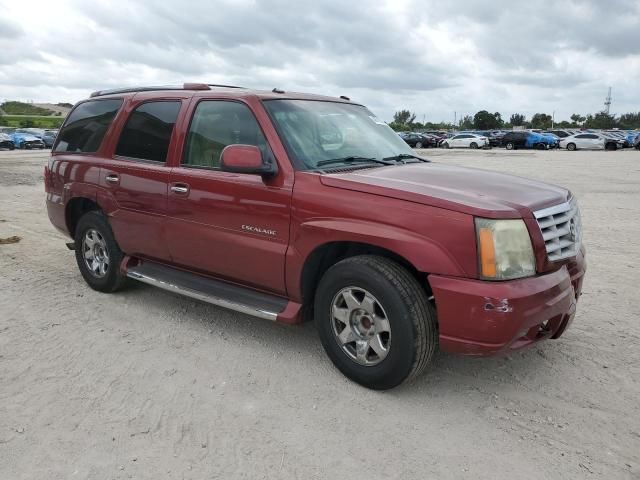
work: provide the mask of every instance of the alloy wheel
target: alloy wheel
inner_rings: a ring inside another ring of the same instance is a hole
[[[109,266],[109,256],[106,242],[103,236],[95,229],[88,229],[83,238],[82,245],[82,253],[88,270],[97,278],[103,278],[107,273]]]
[[[385,311],[380,302],[369,292],[363,288],[351,286],[344,288],[337,293],[332,300],[330,316],[335,340],[347,356],[357,363],[364,366],[374,366],[383,361],[388,355],[391,343],[391,329],[389,320]]]

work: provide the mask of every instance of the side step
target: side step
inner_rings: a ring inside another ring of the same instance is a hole
[[[286,299],[256,291],[203,276],[168,267],[164,265],[147,261],[143,261],[137,265],[126,268],[126,275],[131,278],[166,290],[246,314],[269,320],[276,321],[280,313],[284,311],[288,303]]]

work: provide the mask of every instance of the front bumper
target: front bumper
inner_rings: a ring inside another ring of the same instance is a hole
[[[572,322],[575,314],[577,301],[580,295],[586,266],[583,249],[573,262],[563,266],[555,272],[529,278],[502,282],[495,282],[430,275],[429,280],[434,296],[438,315],[440,348],[445,351],[462,354],[484,356],[505,353],[529,346],[547,338],[558,338]]]

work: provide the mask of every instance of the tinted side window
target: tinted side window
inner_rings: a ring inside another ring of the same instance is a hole
[[[130,115],[122,131],[115,154],[121,156],[152,161],[165,162],[174,125],[181,105],[181,101],[160,101],[145,103],[136,108]]]
[[[268,145],[254,116],[248,107],[242,103],[227,101],[201,101],[196,108],[189,129],[182,164],[188,166],[219,168],[221,151],[227,146],[233,144],[241,144],[258,146],[265,156]]]
[[[590,137],[586,134],[582,134],[580,135],[576,135],[575,139],[576,138],[580,138],[581,139],[588,138]]]
[[[122,98],[88,101],[77,106],[70,114],[63,129],[59,133],[57,142],[54,148],[54,152],[78,152],[89,153],[97,151],[107,130],[123,102]]]

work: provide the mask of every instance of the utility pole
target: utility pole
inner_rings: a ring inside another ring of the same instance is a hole
[[[555,120],[555,111],[553,111],[552,114],[552,129],[554,128]]]
[[[612,93],[612,89],[613,88],[609,87],[607,96],[604,103],[605,108],[604,111],[608,116],[610,112],[610,107],[612,102],[612,98],[611,93]]]
[[[457,124],[457,113],[458,112],[454,111],[454,128]]]

